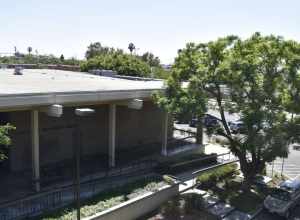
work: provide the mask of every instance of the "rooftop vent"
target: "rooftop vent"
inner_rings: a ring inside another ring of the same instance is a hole
[[[114,71],[112,70],[106,70],[96,69],[94,70],[90,70],[89,73],[96,75],[103,76],[112,77],[118,74]]]
[[[24,69],[20,66],[16,66],[14,70],[14,75],[23,75],[22,70]]]

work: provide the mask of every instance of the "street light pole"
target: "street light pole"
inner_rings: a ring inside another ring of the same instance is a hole
[[[274,165],[274,161],[273,159],[272,166],[272,174],[271,175],[273,179],[273,175]]]
[[[80,125],[80,120],[78,119],[76,119],[76,125],[73,138],[75,147],[74,152],[76,163],[75,167],[76,171],[76,178],[74,178],[74,187],[76,203],[77,215],[77,220],[80,220],[80,158],[82,143],[82,139]],[[93,109],[85,108],[76,108],[75,111],[75,115],[76,115],[80,117],[84,117],[92,115],[95,111]]]
[[[283,156],[282,161],[281,173],[281,177],[283,175],[283,171],[284,163],[284,158]]]

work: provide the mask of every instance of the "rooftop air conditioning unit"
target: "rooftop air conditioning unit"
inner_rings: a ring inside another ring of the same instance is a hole
[[[14,70],[14,75],[23,75],[23,71],[22,73],[23,68],[20,66],[16,66]]]
[[[96,75],[101,75],[101,70],[96,69],[94,70],[89,70],[89,73]]]
[[[102,76],[113,77],[118,74],[116,73],[118,72],[116,72],[112,70],[111,70],[95,69],[94,70],[90,70],[89,73],[96,75]]]
[[[129,101],[127,106],[129,107],[127,108],[139,110],[143,107],[143,100],[138,99],[134,99]]]
[[[118,74],[114,71],[112,70],[101,70],[101,75],[103,76],[112,77]]]

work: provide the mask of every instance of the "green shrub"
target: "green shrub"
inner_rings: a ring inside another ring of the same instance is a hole
[[[126,184],[124,186],[112,189],[111,190],[102,192],[93,198],[87,200],[82,202],[81,211],[81,217],[87,217],[100,212],[117,205],[122,203],[128,200],[144,194],[151,191],[155,191],[164,185],[164,182],[160,179],[154,178],[152,179],[146,179],[138,180],[134,182]],[[33,219],[53,220],[55,219],[66,220],[72,220],[76,218],[76,213],[75,204],[73,204],[61,209],[54,211],[50,211],[49,213],[45,213],[41,216]]]
[[[139,58],[138,57],[127,54],[119,53],[111,53],[107,54],[102,54],[89,59],[81,64],[80,67],[81,67],[81,71],[88,71],[94,69],[104,69],[116,71],[119,75],[123,75],[143,77],[150,77],[151,75],[151,69],[148,63],[147,63],[143,61]]]
[[[197,182],[201,184],[199,185],[204,188],[208,188],[214,185],[218,182],[230,177],[232,177],[238,174],[237,165],[235,164],[229,164],[227,165],[215,168],[206,172],[197,177]]]

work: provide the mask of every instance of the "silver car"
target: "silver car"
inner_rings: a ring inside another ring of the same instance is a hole
[[[269,212],[278,214],[279,215],[288,218],[290,214],[290,212],[300,201],[300,176],[298,176],[298,177],[292,180],[287,180],[280,184],[278,188],[276,188],[272,194],[267,196],[265,200],[264,201],[264,206]]]

